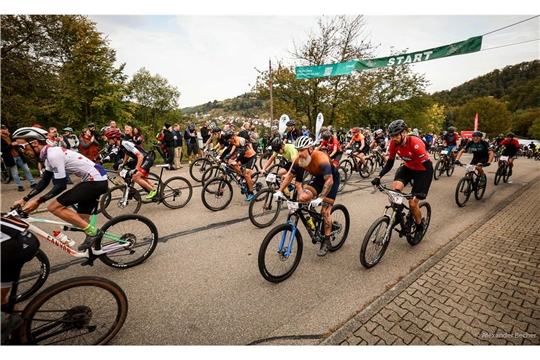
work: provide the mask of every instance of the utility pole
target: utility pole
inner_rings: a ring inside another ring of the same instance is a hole
[[[272,124],[274,119],[273,114],[273,98],[272,91],[273,85],[272,70],[271,63],[271,59],[269,59],[269,85],[270,103],[270,110],[271,124]]]

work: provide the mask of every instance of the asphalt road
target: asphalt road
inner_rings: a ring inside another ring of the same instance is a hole
[[[464,208],[459,208],[454,201],[455,186],[465,170],[457,167],[452,176],[433,181],[428,199],[432,207],[432,219],[426,236],[418,246],[412,247],[405,240],[394,236],[381,262],[370,270],[364,269],[358,260],[362,240],[370,224],[381,215],[388,200],[384,194],[373,191],[369,179],[361,179],[356,173],[335,202],[345,204],[351,216],[351,226],[348,238],[341,250],[321,258],[316,255],[318,248],[310,242],[304,229],[304,253],[298,269],[289,279],[279,284],[268,283],[259,273],[257,259],[260,243],[270,228],[260,229],[252,225],[248,217],[248,204],[235,186],[232,203],[223,211],[213,212],[205,208],[200,199],[200,187],[195,187],[191,201],[183,209],[171,210],[162,205],[144,204],[139,213],[152,219],[158,227],[160,240],[157,249],[146,262],[134,268],[123,270],[110,268],[98,261],[93,267],[81,267],[79,261],[60,251],[51,244],[42,242],[42,248],[50,258],[52,271],[48,284],[75,276],[90,275],[106,277],[118,283],[125,291],[129,299],[129,314],[124,326],[110,344],[117,345],[315,345],[381,295],[389,288],[462,232],[480,220],[496,205],[509,200],[517,188],[540,175],[540,162],[519,158],[510,182],[493,186],[495,166],[487,168],[488,186],[483,199],[478,201],[472,197]],[[11,203],[26,193],[17,193],[15,184],[2,185],[2,210],[7,211]],[[180,171],[166,172],[166,176],[180,175],[192,180],[185,165]],[[286,221],[286,211],[282,211],[274,226]],[[394,170],[382,179],[389,186],[393,178]],[[51,214],[42,211],[37,217],[52,218]],[[464,155],[462,160],[467,163],[471,156]],[[53,231],[52,226],[44,226],[44,230]]]

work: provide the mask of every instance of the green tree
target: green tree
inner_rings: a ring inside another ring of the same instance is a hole
[[[540,140],[540,117],[539,117],[535,119],[532,125],[529,129],[528,136],[530,138]]]
[[[474,130],[474,122],[476,114],[478,113],[478,130],[487,133],[489,138],[496,136],[500,133],[505,133],[512,129],[511,115],[504,104],[492,97],[482,97],[470,101],[456,111],[456,120],[454,125],[458,131]]]

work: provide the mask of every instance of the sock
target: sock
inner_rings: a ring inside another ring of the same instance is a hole
[[[93,236],[97,234],[98,229],[90,225],[87,226],[87,227],[83,229],[86,234],[90,236]]]

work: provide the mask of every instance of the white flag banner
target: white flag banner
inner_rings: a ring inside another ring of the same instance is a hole
[[[322,113],[319,113],[316,119],[316,138],[319,138],[319,132],[324,122],[324,118]]]
[[[282,134],[285,132],[286,128],[286,123],[290,120],[288,116],[289,115],[283,114],[280,118],[279,123],[279,127],[278,129],[281,134]]]

